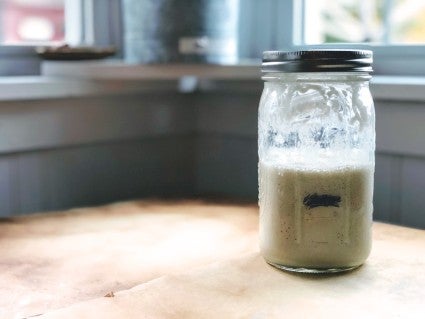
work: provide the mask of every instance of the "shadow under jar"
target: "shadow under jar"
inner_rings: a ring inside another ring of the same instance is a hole
[[[375,158],[375,118],[373,101],[369,89],[369,84],[373,52],[365,50],[309,50],[296,52],[268,51],[263,53],[262,77],[265,82],[259,108],[258,126],[260,233],[260,248],[265,261],[278,268],[291,271],[317,273],[338,272],[352,269],[362,265],[370,253],[373,204],[373,181]]]

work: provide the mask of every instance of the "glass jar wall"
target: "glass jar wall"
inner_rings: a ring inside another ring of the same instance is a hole
[[[373,102],[369,89],[371,55],[369,51],[316,51],[294,52],[265,52],[263,62],[264,90],[260,101],[258,122],[260,233],[260,247],[265,260],[278,268],[304,272],[332,272],[352,269],[362,264],[370,253],[371,245],[372,206],[375,141],[375,120]]]

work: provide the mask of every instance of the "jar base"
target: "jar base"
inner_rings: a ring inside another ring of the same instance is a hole
[[[346,267],[324,268],[311,268],[288,266],[274,263],[266,260],[267,263],[274,267],[284,271],[300,273],[313,274],[319,274],[338,273],[345,272],[353,270],[361,266],[361,265],[352,266]]]

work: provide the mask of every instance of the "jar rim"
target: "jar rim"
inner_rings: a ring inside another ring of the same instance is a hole
[[[310,50],[290,51],[263,51],[262,67],[261,70],[263,74],[276,72],[283,73],[310,72],[365,72],[369,73],[372,72],[373,52],[369,50],[327,49],[314,49]]]
[[[350,82],[367,81],[371,80],[371,76],[369,72],[356,72],[350,71],[352,72],[270,72],[262,73],[261,79],[265,81],[298,82],[306,81],[323,82],[337,82],[346,81]]]

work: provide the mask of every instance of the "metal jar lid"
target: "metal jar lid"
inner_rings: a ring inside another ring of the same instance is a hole
[[[369,50],[344,50],[331,49],[327,50],[315,50],[289,51],[266,51],[263,53],[262,68],[262,73],[285,72],[372,72],[373,52]]]

